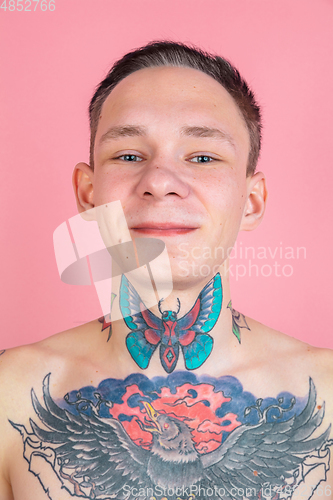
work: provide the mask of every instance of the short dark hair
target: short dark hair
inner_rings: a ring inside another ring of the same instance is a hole
[[[94,145],[98,123],[102,106],[109,94],[120,81],[136,71],[147,68],[168,66],[177,67],[186,67],[199,70],[213,78],[223,86],[233,98],[240,110],[247,126],[250,138],[250,149],[247,167],[247,175],[254,174],[259,156],[261,143],[261,113],[253,93],[236,68],[228,61],[219,56],[214,56],[195,47],[179,43],[167,41],[156,41],[126,54],[114,64],[104,80],[99,85],[90,103],[89,110],[91,136],[90,145],[90,167],[94,169]]]

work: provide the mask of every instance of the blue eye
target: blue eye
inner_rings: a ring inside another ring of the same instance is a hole
[[[121,159],[127,162],[135,162],[142,161],[142,157],[141,159],[139,156],[132,154],[125,154],[120,156],[116,159]]]
[[[207,155],[199,155],[190,159],[191,162],[200,163],[208,163],[214,160],[213,158]]]

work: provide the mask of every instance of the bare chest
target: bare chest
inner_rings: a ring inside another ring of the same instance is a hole
[[[324,406],[318,396],[315,382],[310,379],[307,394],[300,395],[282,389],[279,393],[263,397],[244,389],[242,383],[234,376],[213,377],[196,375],[190,372],[176,372],[171,375],[149,379],[141,374],[134,374],[124,379],[104,379],[97,386],[89,385],[75,388],[60,398],[52,395],[49,376],[45,377],[38,397],[33,390],[27,416],[8,416],[7,430],[12,444],[11,459],[11,477],[15,500],[40,500],[47,498],[52,500],[93,499],[179,498],[183,499],[198,498],[249,497],[246,488],[252,488],[250,496],[263,494],[263,488],[269,483],[273,496],[283,497],[287,487],[294,491],[306,482],[307,475],[312,471],[311,481],[321,482],[330,468],[330,437]]]

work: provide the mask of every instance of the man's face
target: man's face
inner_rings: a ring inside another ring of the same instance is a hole
[[[167,245],[175,283],[187,277],[186,281],[198,280],[198,273],[204,281],[215,273],[234,243],[241,224],[248,193],[248,182],[246,170],[250,145],[249,134],[240,111],[230,95],[219,83],[207,75],[195,69],[165,67],[140,70],[127,77],[116,86],[103,105],[95,142],[95,168],[93,182],[93,202],[95,206],[117,200],[121,202],[132,238],[160,237]]]

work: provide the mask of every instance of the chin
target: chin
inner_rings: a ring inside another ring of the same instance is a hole
[[[175,261],[171,262],[172,276],[174,289],[184,289],[189,287],[189,286],[201,283],[205,284],[206,283],[220,271],[221,273],[222,263],[211,262],[207,262],[207,260],[203,260],[197,261],[181,259],[180,258]]]

